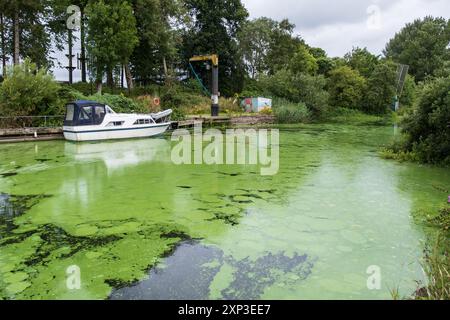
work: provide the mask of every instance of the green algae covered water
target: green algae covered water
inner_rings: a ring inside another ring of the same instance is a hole
[[[401,295],[409,295],[416,289],[416,281],[425,281],[420,263],[426,238],[424,228],[413,220],[413,213],[419,210],[434,210],[445,204],[450,184],[450,173],[448,169],[382,160],[377,154],[378,147],[393,138],[393,127],[330,125],[306,125],[280,131],[280,167],[277,176],[261,176],[257,166],[221,165],[176,165],[171,162],[171,137],[165,138],[78,144],[60,141],[0,145],[0,297],[6,299],[324,299],[390,299],[390,290],[398,288]],[[373,270],[379,275],[380,286],[374,289],[370,284]]]

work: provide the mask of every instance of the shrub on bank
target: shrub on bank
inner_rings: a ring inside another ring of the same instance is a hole
[[[8,69],[6,79],[1,83],[0,90],[0,114],[7,116],[40,115],[51,115],[60,113],[61,109],[61,105],[58,94],[60,87],[54,80],[52,76],[48,74],[45,69],[38,69],[36,64],[32,63],[27,59],[21,64]]]
[[[278,123],[288,124],[292,124],[304,122],[308,122],[311,116],[311,112],[308,109],[304,103],[295,103],[289,102],[285,100],[278,100],[275,105],[273,109],[273,113],[275,114]]]
[[[97,94],[87,97],[88,100],[91,100],[106,104],[113,108],[115,112],[126,113],[134,113],[132,112],[141,113],[146,113],[150,111],[145,107],[145,104],[139,102],[132,99],[128,98],[123,95],[114,95],[105,93],[101,95]]]
[[[425,84],[419,96],[419,100],[417,105],[413,112],[406,116],[402,123],[403,131],[406,135],[405,142],[399,146],[391,147],[392,151],[397,153],[400,151],[414,153],[421,162],[432,163],[438,163],[446,165],[450,165],[450,132],[449,128],[450,120],[450,77],[445,78],[437,78]]]
[[[330,105],[337,107],[342,107],[354,109],[361,109],[361,105],[366,87],[366,79],[360,75],[358,71],[354,70],[347,66],[341,66],[329,72],[328,89],[330,96]]]
[[[325,89],[326,83],[324,76],[320,75],[311,75],[303,73],[295,74],[287,70],[281,70],[272,76],[262,76],[260,81],[261,83],[261,92],[266,93],[271,97],[284,99],[297,103],[303,103],[308,109],[312,117],[317,118],[321,117],[326,111],[328,107],[328,94]]]

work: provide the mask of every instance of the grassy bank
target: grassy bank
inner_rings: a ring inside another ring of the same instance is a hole
[[[413,297],[414,299],[425,300],[449,300],[450,298],[450,210],[450,206],[446,206],[434,212],[415,212],[414,215],[415,220],[419,221],[425,226],[431,229],[429,233],[428,244],[424,252],[424,257],[422,265],[423,271],[428,280],[427,283],[418,283],[418,287]]]

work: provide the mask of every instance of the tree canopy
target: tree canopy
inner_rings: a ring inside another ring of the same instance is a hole
[[[388,42],[384,51],[386,57],[391,58],[396,62],[410,66],[409,72],[415,77],[416,81],[421,81],[430,76],[434,76],[444,62],[450,60],[450,50],[449,46],[450,38],[450,21],[443,18],[436,18],[428,16],[423,19],[418,19],[411,23],[409,23]]]

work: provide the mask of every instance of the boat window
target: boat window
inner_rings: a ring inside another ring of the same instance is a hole
[[[93,118],[92,115],[92,107],[90,106],[84,106],[80,108],[80,111],[78,121],[79,119],[78,124],[81,125],[91,125],[92,123]]]
[[[105,116],[105,110],[104,106],[95,106],[94,109],[94,124],[98,124],[97,125],[102,123]]]
[[[72,104],[68,104],[66,107],[66,114],[65,121],[73,121],[74,119],[74,110],[75,106]]]
[[[124,122],[125,121],[112,121],[114,122],[110,122],[105,126],[109,127],[114,126],[122,126]]]
[[[135,121],[134,125],[145,124],[150,124],[150,122],[151,124],[150,119],[139,119]]]

